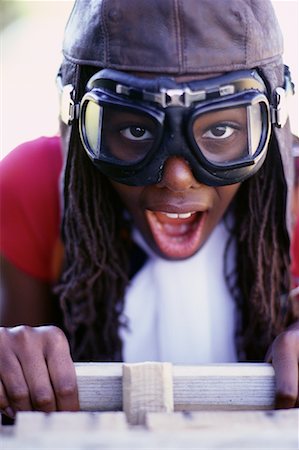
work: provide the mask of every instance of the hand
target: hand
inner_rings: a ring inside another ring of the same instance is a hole
[[[299,321],[298,321],[278,336],[274,341],[267,356],[267,362],[272,362],[275,371],[276,385],[276,389],[275,408],[284,408],[299,407],[299,394],[298,390],[299,380],[298,372],[299,356]]]
[[[10,417],[14,417],[16,411],[35,410],[47,412],[64,410],[76,412],[79,408],[79,404],[75,370],[70,354],[68,342],[64,334],[59,328],[52,326],[31,327],[23,325],[11,328],[0,328],[0,410]]]

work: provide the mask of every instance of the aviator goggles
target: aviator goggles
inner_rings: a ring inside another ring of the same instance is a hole
[[[87,90],[79,105],[69,104],[68,115],[64,121],[68,123],[75,116],[79,116],[79,129],[83,147],[94,164],[104,175],[126,185],[144,185],[158,183],[162,178],[164,163],[172,156],[184,158],[189,164],[196,179],[208,185],[216,186],[227,185],[243,181],[258,171],[264,161],[271,132],[271,122],[283,127],[287,117],[286,110],[283,103],[286,96],[286,89],[277,88],[275,104],[270,104],[264,82],[256,70],[246,70],[229,73],[222,76],[203,80],[177,83],[171,78],[163,78],[145,79],[109,69],[104,69],[95,74],[87,83]]]

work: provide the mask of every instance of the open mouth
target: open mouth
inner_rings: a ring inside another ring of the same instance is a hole
[[[178,212],[172,212],[154,211],[146,210],[146,215],[153,237],[160,252],[166,259],[185,259],[193,255],[198,249],[201,243],[203,225],[207,216],[207,212],[197,212],[191,211],[176,213]]]

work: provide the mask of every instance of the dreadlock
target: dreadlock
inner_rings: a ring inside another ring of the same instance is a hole
[[[289,281],[289,238],[285,223],[286,187],[276,142],[273,138],[270,143],[267,157],[264,164],[257,174],[242,184],[236,196],[234,208],[234,225],[226,249],[226,260],[231,246],[236,244],[236,267],[230,274],[226,266],[226,280],[238,308],[238,319],[236,338],[237,348],[240,360],[263,360],[268,348],[275,338],[293,318],[291,309],[288,302]]]
[[[65,179],[69,194],[65,204],[63,229],[65,245],[65,267],[59,285],[56,290],[60,297],[60,302],[64,317],[64,323],[70,343],[72,354],[75,360],[121,360],[121,343],[117,333],[120,326],[120,316],[124,294],[124,289],[128,282],[127,274],[128,260],[128,248],[121,219],[122,215],[121,207],[117,198],[108,184],[107,180],[94,171],[87,157],[80,146],[78,136],[76,136],[69,154]]]
[[[64,327],[69,339],[73,358],[77,360],[117,361],[122,359],[122,346],[118,331],[124,324],[121,320],[125,291],[129,281],[131,243],[129,226],[125,219],[121,203],[108,180],[95,169],[82,148],[77,128],[73,127],[64,179],[65,199],[62,231],[65,244],[65,263],[63,273],[56,291],[59,295],[64,319]],[[285,223],[286,187],[276,140],[272,138],[266,160],[261,169],[252,177],[242,184],[233,203],[234,219],[225,253],[225,278],[237,306],[238,314],[236,344],[240,360],[262,360],[269,345],[292,318],[288,302],[289,282],[289,240]],[[81,69],[80,76],[87,81],[96,69],[85,66]],[[229,258],[231,246],[235,246],[235,268],[230,269]]]

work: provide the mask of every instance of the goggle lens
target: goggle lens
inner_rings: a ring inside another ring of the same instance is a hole
[[[100,146],[100,138],[102,127],[102,108],[96,103],[92,101],[87,101],[84,113],[85,137],[86,142],[89,148],[96,154],[99,154],[98,149]]]
[[[150,151],[153,147],[157,137],[157,125],[153,119],[149,116],[141,113],[119,108],[112,108],[108,106],[104,108],[103,118],[103,141],[102,150],[107,158],[111,157],[120,161],[131,163],[136,163],[143,159]]]
[[[216,165],[220,165],[244,161],[253,156],[258,150],[262,134],[262,104],[258,103],[252,105],[242,106],[234,108],[229,108],[217,109],[213,111],[197,114],[193,120],[192,131],[192,139],[203,156],[211,163]]]
[[[124,106],[98,104],[90,100],[86,104],[83,118],[85,131],[84,136],[85,143],[94,155],[107,161],[133,164],[137,163],[145,158],[155,145],[159,137],[160,125],[158,121],[150,115]]]

